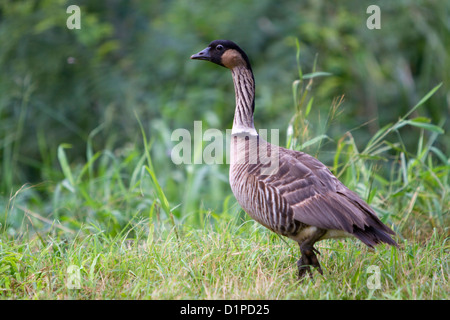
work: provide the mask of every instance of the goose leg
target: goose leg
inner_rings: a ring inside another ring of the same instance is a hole
[[[320,254],[318,250],[316,249],[311,245],[306,245],[308,246],[301,245],[300,248],[301,253],[301,257],[297,262],[297,264],[299,272],[299,279],[303,278],[306,274],[307,271],[312,279],[312,275],[313,276],[311,268],[312,267],[316,268],[319,273],[323,275],[323,272],[317,258],[316,253]]]
[[[312,279],[312,272],[311,267],[315,268],[323,276],[323,272],[320,265],[316,255],[321,253],[313,247],[314,243],[320,239],[327,231],[319,229],[308,238],[300,243],[299,242],[301,257],[297,262],[299,273],[299,279],[302,279],[306,275],[307,271]]]

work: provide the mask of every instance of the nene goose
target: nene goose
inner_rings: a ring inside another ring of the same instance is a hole
[[[253,116],[255,100],[255,86],[253,74],[248,57],[241,48],[232,41],[224,40],[215,40],[209,44],[207,48],[191,56],[191,59],[206,60],[227,68],[231,70],[235,91],[236,105],[231,137],[230,186],[239,204],[252,218],[274,232],[292,239],[299,243],[301,256],[297,263],[300,279],[308,272],[312,276],[311,267],[316,268],[321,275],[323,272],[316,256],[317,250],[313,246],[317,241],[330,238],[356,237],[370,247],[383,242],[397,247],[396,243],[389,235],[395,234],[392,230],[381,222],[373,210],[355,193],[350,190],[335,177],[320,161],[305,153],[287,149],[270,144],[259,137],[254,127]]]

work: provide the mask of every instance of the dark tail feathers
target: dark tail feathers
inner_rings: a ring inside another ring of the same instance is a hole
[[[364,230],[360,228],[355,226],[353,231],[353,235],[367,245],[372,248],[376,245],[380,243],[386,243],[398,247],[398,244],[393,240],[389,234],[396,234],[391,230],[387,226],[383,225],[384,228],[369,226],[365,227]]]

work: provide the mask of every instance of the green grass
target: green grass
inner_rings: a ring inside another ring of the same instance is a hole
[[[383,220],[398,232],[399,249],[381,245],[374,252],[355,240],[336,241],[328,240],[318,244],[324,276],[315,273],[315,277],[298,283],[296,263],[300,252],[294,242],[280,238],[248,218],[237,205],[231,195],[224,196],[222,207],[214,210],[200,207],[194,212],[183,212],[181,206],[173,201],[169,180],[161,185],[148,148],[141,152],[134,147],[114,152],[103,151],[95,153],[88,147],[86,164],[79,166],[70,165],[64,144],[58,150],[62,176],[58,183],[46,181],[39,185],[24,185],[11,196],[5,207],[5,216],[0,237],[0,297],[4,299],[448,299],[449,256],[448,231],[449,170],[448,159],[429,159],[439,155],[428,140],[418,141],[421,147],[413,154],[402,149],[401,143],[394,144],[378,138],[359,153],[350,134],[338,141],[332,169],[343,181],[371,203]],[[379,267],[381,287],[375,290],[368,289],[369,266]],[[66,286],[71,276],[69,266],[80,268],[80,289],[71,289]],[[380,158],[392,166],[386,179],[378,165]],[[184,193],[189,189],[196,180],[187,178],[179,186]],[[52,190],[50,198],[42,197],[43,190]],[[381,137],[393,127],[385,127],[377,136]],[[387,149],[399,152],[382,156]],[[202,192],[193,195],[201,199]]]
[[[126,234],[110,238],[100,231],[85,227],[72,240],[48,237],[44,240],[35,237],[26,241],[2,239],[1,245],[2,253],[0,269],[3,275],[0,281],[2,298],[17,299],[446,299],[448,292],[448,247],[443,236],[434,232],[424,244],[407,241],[400,242],[400,249],[381,246],[374,252],[352,239],[343,242],[325,241],[319,245],[324,276],[316,273],[314,278],[298,282],[296,266],[299,250],[292,242],[287,243],[252,223],[239,224],[236,218],[226,223],[221,223],[215,228],[208,226],[203,229],[183,228],[178,237],[172,228],[160,231],[147,220],[140,220],[133,228],[135,236],[131,238]],[[370,290],[367,285],[371,274],[367,271],[370,266],[380,267],[380,289]],[[67,270],[72,264],[80,268],[80,289],[67,287],[72,275]]]
[[[334,100],[325,121],[315,126],[314,99],[311,87],[316,77],[328,75],[314,70],[309,74],[299,73],[300,78],[294,85],[295,114],[290,125],[308,130],[289,130],[287,144],[292,148],[304,150],[324,160],[341,181],[354,190],[377,211],[381,219],[397,232],[398,249],[381,245],[373,252],[356,240],[335,241],[327,240],[318,244],[324,276],[315,273],[314,279],[297,280],[296,262],[300,252],[294,242],[279,237],[255,223],[239,208],[229,189],[226,173],[227,166],[172,165],[167,156],[168,127],[162,122],[150,141],[138,115],[136,129],[140,129],[142,144],[131,144],[115,150],[108,147],[96,152],[92,140],[102,127],[93,131],[88,137],[84,162],[71,160],[69,144],[61,144],[55,153],[61,168],[45,167],[43,183],[24,185],[12,190],[9,196],[0,198],[2,210],[0,218],[0,298],[5,299],[448,299],[449,288],[448,283],[450,177],[450,158],[436,147],[436,140],[443,135],[442,125],[432,124],[427,118],[417,115],[440,85],[433,88],[404,116],[380,129],[360,151],[355,143],[358,128],[335,139],[329,136],[328,129],[340,114],[341,99]],[[407,130],[419,130],[420,136],[415,150],[407,149],[402,139]],[[367,284],[373,274],[368,272],[371,265],[380,269],[380,288],[372,291]],[[69,288],[67,284],[72,278],[71,265],[80,270],[80,289]],[[42,147],[47,143],[40,137]]]

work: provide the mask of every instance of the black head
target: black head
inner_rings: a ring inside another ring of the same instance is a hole
[[[239,46],[233,42],[228,40],[213,40],[208,46],[208,47],[198,53],[191,56],[190,59],[204,60],[209,61],[227,68],[232,69],[237,66],[245,66],[246,68],[251,70],[250,62],[247,56],[243,50]]]

